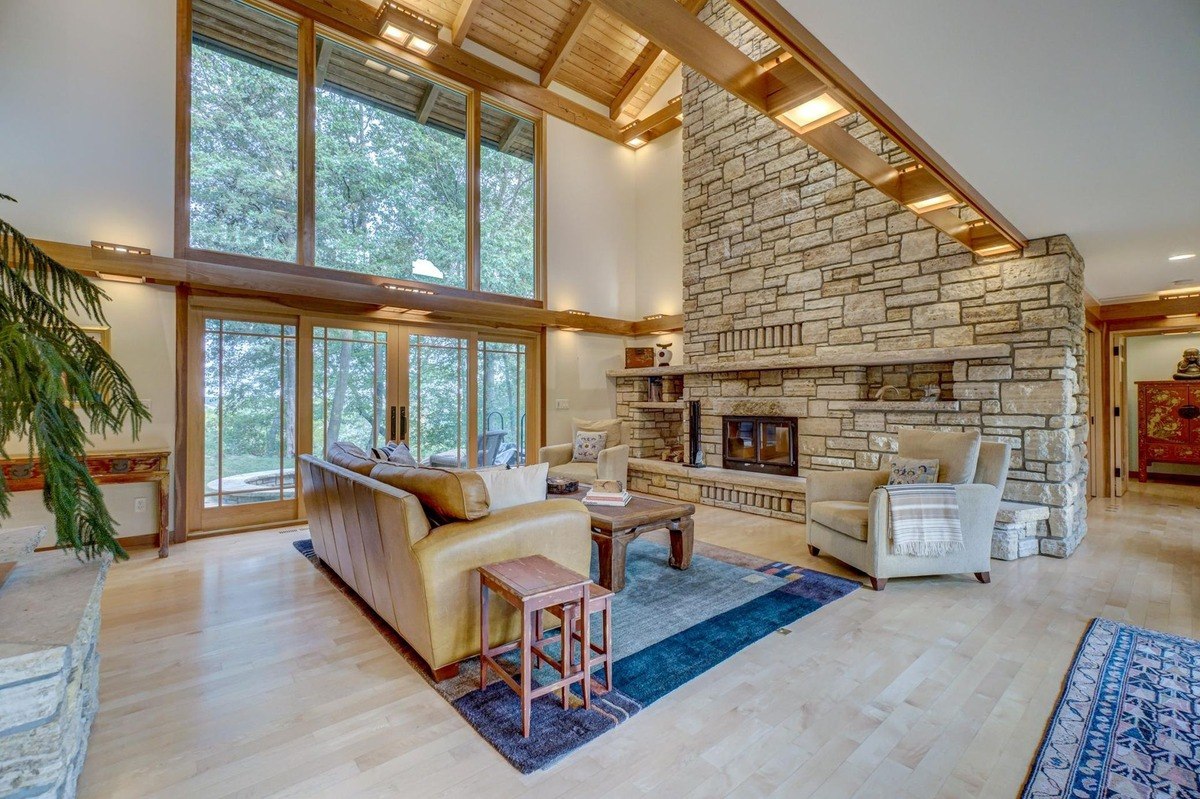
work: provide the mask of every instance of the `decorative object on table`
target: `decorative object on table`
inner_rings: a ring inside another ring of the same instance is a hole
[[[6,311],[0,325],[5,353],[0,373],[0,441],[26,440],[37,456],[46,487],[46,506],[54,513],[57,545],[88,559],[109,553],[120,559],[127,555],[116,539],[115,523],[94,480],[83,467],[89,438],[128,430],[135,439],[150,416],[126,374],[96,338],[66,316],[68,308],[102,326],[107,326],[102,303],[108,296],[85,276],[56,262],[11,225],[0,218],[0,290]],[[10,487],[0,485],[0,516],[7,516]],[[16,201],[0,193],[0,200]],[[77,405],[82,413],[76,414],[71,406]],[[86,430],[81,418],[90,420]]]
[[[858,582],[698,542],[689,571],[664,568],[667,547],[644,537],[629,544],[626,565],[629,581],[647,589],[616,594],[612,601],[613,691],[593,697],[592,710],[582,710],[579,695],[571,695],[571,708],[564,711],[554,697],[542,697],[532,703],[530,738],[521,736],[521,702],[512,690],[496,681],[480,692],[478,658],[463,661],[458,675],[435,683],[421,665],[420,657],[315,557],[311,540],[297,540],[292,543],[354,603],[384,637],[469,724],[517,770],[527,774],[545,768],[625,722],[646,707],[758,641],[856,590]],[[559,674],[548,665],[534,673],[539,682],[553,681]],[[513,675],[519,671],[511,655],[500,657],[500,666]]]
[[[688,430],[687,434],[688,440],[688,458],[683,465],[694,468],[702,468],[706,467],[705,456],[700,441],[701,416],[700,401],[690,399],[687,403],[688,409]]]
[[[576,480],[558,477],[548,477],[546,481],[548,495],[562,495],[575,493],[579,487],[579,482]]]
[[[648,402],[663,402],[663,381],[662,377],[650,377],[648,380]]]
[[[667,367],[670,365],[673,355],[671,342],[661,342],[656,344],[654,355],[654,365],[657,367]]]
[[[592,490],[601,493],[614,493],[618,494],[625,491],[625,486],[622,481],[610,479],[596,479],[592,485]]]
[[[488,688],[488,670],[492,669],[520,697],[522,734],[525,739],[530,737],[532,700],[559,690],[563,711],[571,708],[570,686],[580,684],[584,711],[591,708],[591,667],[586,647],[581,647],[580,668],[576,668],[571,635],[577,613],[581,629],[580,640],[590,642],[590,578],[572,571],[541,555],[533,555],[476,568],[480,577],[480,693]],[[522,620],[534,616],[534,626],[523,622],[519,641],[492,647],[491,643],[489,601],[492,593],[520,612]],[[561,605],[562,622],[557,635],[544,636],[543,610]],[[501,655],[518,650],[522,666],[517,679],[513,679],[497,660]],[[558,673],[558,678],[550,682],[533,681],[534,663],[551,665]],[[548,644],[559,643],[558,659],[547,653]],[[589,668],[582,667],[584,660],[589,661]]]
[[[605,481],[616,484],[617,488],[607,490],[594,486],[587,491],[581,500],[588,505],[623,507],[628,505],[633,496],[623,489],[618,481]]]
[[[1176,380],[1200,380],[1200,349],[1194,348],[1188,348],[1184,350],[1182,359],[1178,362],[1176,371],[1173,377]]]
[[[1167,463],[1200,465],[1200,447],[1195,443],[1200,435],[1200,383],[1171,381],[1137,381],[1138,465],[1139,482],[1147,481],[1149,465],[1153,463]]]
[[[941,386],[937,384],[930,384],[923,387],[923,395],[920,399],[921,402],[935,402],[940,398],[941,392]]]
[[[606,448],[607,432],[597,432],[577,431],[575,435],[572,463],[596,463],[599,457],[599,453]]]
[[[685,450],[683,446],[679,444],[673,444],[663,451],[661,455],[661,460],[665,462],[684,464],[686,457]]]
[[[651,347],[627,347],[625,350],[625,368],[645,368],[654,366],[655,360],[655,350]]]
[[[1091,622],[1080,643],[1022,793],[1022,799],[1076,799],[1080,797],[1191,797],[1199,795],[1200,757],[1196,732],[1200,725],[1195,696],[1200,695],[1200,641],[1099,618]]]

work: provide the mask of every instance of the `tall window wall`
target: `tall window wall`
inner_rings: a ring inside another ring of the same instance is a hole
[[[538,297],[537,123],[467,89],[425,75],[366,47],[236,0],[191,0],[192,35],[189,199],[183,214],[189,250],[273,260],[531,299]]]

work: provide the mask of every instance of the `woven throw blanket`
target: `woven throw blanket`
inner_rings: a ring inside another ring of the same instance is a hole
[[[889,497],[891,541],[894,554],[927,557],[936,557],[963,550],[964,546],[955,486],[948,484],[884,485]]]

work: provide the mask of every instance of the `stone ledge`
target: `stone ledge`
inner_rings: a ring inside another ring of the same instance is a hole
[[[876,350],[849,350],[818,355],[797,357],[785,356],[744,360],[714,361],[673,366],[607,370],[606,375],[611,378],[698,374],[711,374],[731,372],[864,366],[882,366],[898,364],[936,363],[1009,357],[1013,351],[1010,345],[1001,343],[884,351]]]
[[[858,400],[831,400],[828,404],[829,410],[896,412],[937,412],[941,411],[956,412],[960,410],[962,404],[957,400],[943,400],[926,402],[920,401]]]
[[[654,474],[663,474],[692,483],[719,485],[734,488],[754,489],[759,488],[801,494],[805,493],[806,479],[802,477],[758,474],[716,467],[692,468],[675,463],[652,459],[632,458],[628,461],[630,468]]]
[[[637,401],[629,403],[630,409],[657,410],[663,410],[686,409],[686,403],[681,400],[680,401],[666,402]]]
[[[23,527],[4,530],[0,530],[0,562],[19,561],[32,554],[46,533],[46,527]]]
[[[1013,524],[1030,523],[1049,519],[1050,508],[1046,506],[1002,500],[997,515],[997,523]]]

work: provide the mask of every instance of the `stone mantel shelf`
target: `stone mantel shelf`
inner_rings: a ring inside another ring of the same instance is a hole
[[[686,409],[686,402],[680,400],[678,401],[661,402],[641,401],[637,401],[629,403],[629,407],[635,409],[656,410]]]
[[[934,363],[1009,357],[1012,349],[1007,343],[947,347],[883,351],[831,353],[811,356],[766,358],[732,361],[711,362],[673,366],[608,370],[607,377],[646,377],[794,369],[857,366],[881,366],[903,364]]]
[[[838,410],[896,412],[937,412],[942,411],[955,412],[960,410],[960,402],[956,400],[923,401],[915,400],[896,401],[890,400],[864,400],[846,401],[831,400],[828,405],[831,411]]]

